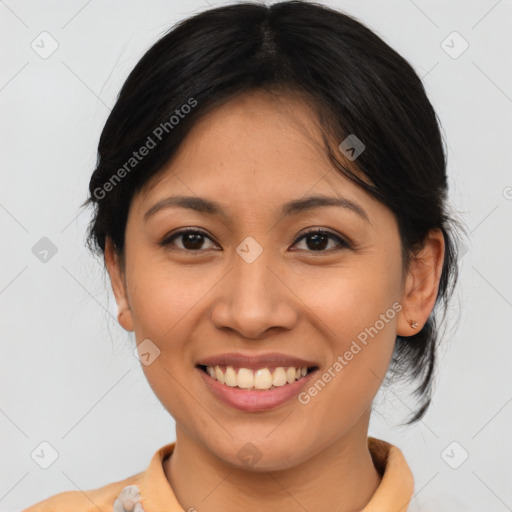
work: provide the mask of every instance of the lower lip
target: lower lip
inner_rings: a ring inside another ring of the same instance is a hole
[[[317,372],[318,369],[313,370],[305,376],[291,384],[286,384],[271,390],[247,390],[231,387],[221,383],[211,377],[204,371],[200,368],[196,368],[200,373],[208,387],[216,397],[226,404],[243,411],[250,412],[259,412],[269,410],[277,407],[289,401],[299,394]]]

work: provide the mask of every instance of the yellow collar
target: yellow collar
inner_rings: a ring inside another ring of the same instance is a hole
[[[413,476],[404,456],[399,448],[385,441],[368,436],[368,447],[375,465],[382,478],[379,486],[370,501],[361,512],[406,512],[414,490],[414,483]],[[172,453],[175,443],[171,443],[161,448],[154,454],[140,487],[141,493],[141,503],[145,512],[160,512],[164,510],[171,512],[184,512],[177,500],[168,482],[163,469],[163,460]]]
[[[67,491],[49,497],[24,510],[23,512],[67,512],[74,510],[85,512],[123,512],[128,509],[137,512],[184,512],[166,478],[162,461],[173,452],[176,442],[165,445],[155,452],[146,470],[119,481],[88,491]],[[390,443],[368,436],[368,447],[376,468],[381,475],[381,482],[370,501],[361,512],[406,512],[414,490],[414,480],[410,469],[400,449]],[[126,502],[126,509],[122,504]]]

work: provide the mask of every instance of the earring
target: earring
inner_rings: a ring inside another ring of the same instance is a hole
[[[418,325],[416,321],[412,320],[409,322],[411,327],[414,329],[416,329]]]

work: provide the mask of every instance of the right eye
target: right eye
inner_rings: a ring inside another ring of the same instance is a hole
[[[197,252],[202,250],[205,239],[212,241],[210,237],[204,232],[195,228],[190,228],[188,229],[184,229],[174,233],[170,236],[165,237],[158,245],[162,247],[173,245],[175,240],[181,239],[181,248],[179,245],[177,248],[184,251],[191,252]]]

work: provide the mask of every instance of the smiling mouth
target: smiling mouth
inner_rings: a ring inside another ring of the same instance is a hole
[[[305,377],[310,373],[318,369],[318,366],[304,367],[264,367],[251,369],[247,368],[222,365],[211,366],[197,365],[197,367],[219,383],[232,388],[254,391],[256,390],[265,391],[276,389],[293,383]]]

